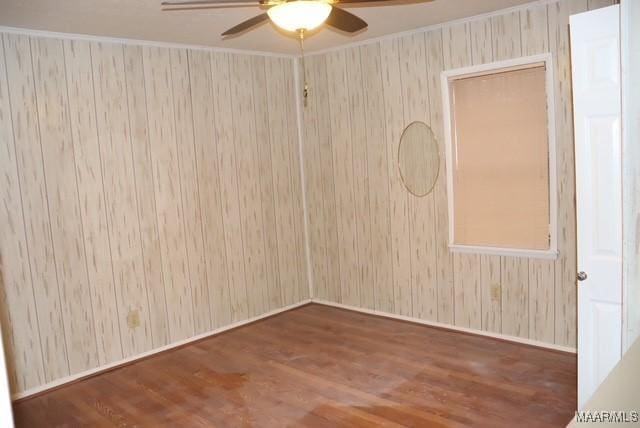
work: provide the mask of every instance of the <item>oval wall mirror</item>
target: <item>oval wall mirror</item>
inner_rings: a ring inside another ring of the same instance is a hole
[[[399,146],[398,161],[400,173],[403,182],[408,191],[414,195],[420,197],[429,194],[432,190],[436,182],[438,176],[440,159],[437,141],[430,127],[426,124],[422,122],[417,121],[408,125],[403,132]]]

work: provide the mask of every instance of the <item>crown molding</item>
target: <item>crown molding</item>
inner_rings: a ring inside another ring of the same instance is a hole
[[[353,48],[395,39],[438,30],[449,27],[453,25],[467,23],[526,10],[567,0],[536,0],[531,2],[482,14],[472,16],[421,27],[410,30],[388,34],[376,37],[365,39],[328,48],[316,50],[311,50],[305,53],[306,57],[321,55],[345,49]]]
[[[293,59],[300,58],[302,54],[289,54],[265,51],[217,47],[182,43],[175,43],[92,35],[73,33],[56,32],[0,25],[0,32],[32,36],[76,40],[115,43],[131,45],[186,49],[229,53]],[[390,33],[385,35],[342,44],[328,48],[307,51],[304,56],[314,56],[380,42],[437,30],[458,24],[471,22],[546,5],[557,3],[564,0],[536,0],[531,2],[486,13],[421,27],[401,32]]]
[[[196,50],[212,52],[217,52],[248,55],[294,59],[300,56],[297,54],[288,54],[272,52],[240,49],[217,47],[200,45],[143,40],[92,35],[38,30],[17,27],[3,26],[0,25],[0,33],[15,34],[28,36],[82,41],[95,42],[112,43],[126,45],[144,46]]]

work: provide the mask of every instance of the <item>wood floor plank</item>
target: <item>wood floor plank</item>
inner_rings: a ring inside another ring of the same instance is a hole
[[[14,407],[17,426],[240,426],[353,427],[386,426],[509,427],[517,420],[526,420],[529,427],[563,426],[572,418],[576,403],[576,355],[380,317],[315,304],[311,304],[137,362],[17,403]]]

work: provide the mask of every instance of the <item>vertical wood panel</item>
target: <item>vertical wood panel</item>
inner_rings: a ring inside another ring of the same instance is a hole
[[[443,61],[445,69],[454,69],[471,65],[472,60],[471,55],[471,41],[469,37],[469,23],[462,23],[449,26],[442,30],[443,56]]]
[[[370,198],[369,192],[367,164],[368,154],[367,140],[365,132],[365,95],[362,80],[358,78],[362,75],[361,54],[360,47],[347,49],[347,69],[351,75],[355,77],[349,84],[349,107],[350,111],[352,155],[354,183],[354,192],[356,203],[355,211],[358,219],[357,226],[357,241],[359,268],[358,292],[361,306],[370,309],[374,309],[373,282],[371,233]]]
[[[21,191],[30,267],[37,310],[37,319],[40,336],[44,369],[44,382],[69,375],[69,367],[61,307],[59,287],[49,220],[47,195],[37,111],[34,77],[29,37],[4,34],[4,43],[12,120],[20,190]],[[40,381],[38,366],[30,366],[29,370],[34,370],[34,374],[22,373],[18,374],[22,384],[32,386]],[[32,360],[25,356],[22,360]]]
[[[229,289],[227,273],[227,261],[224,231],[217,148],[219,143],[215,137],[213,102],[214,97],[209,54],[201,51],[189,51],[189,59],[191,94],[193,113],[195,148],[195,158],[202,219],[208,294],[213,328],[229,324],[231,320]]]
[[[481,328],[482,301],[481,296],[480,279],[481,275],[480,266],[480,256],[473,254],[455,253],[453,257],[454,285],[454,323],[460,326],[474,328]],[[468,66],[472,64],[472,50],[470,34],[470,23],[464,23],[450,26],[443,30],[443,41],[444,67],[449,69]]]
[[[341,297],[340,288],[340,261],[338,251],[338,238],[334,173],[333,156],[333,129],[330,120],[330,101],[328,97],[328,88],[326,62],[326,57],[316,57],[311,66],[315,77],[316,89],[313,95],[316,109],[316,115],[315,119],[317,122],[319,159],[321,163],[320,178],[322,185],[322,205],[324,212],[324,230],[327,276],[327,299],[340,302]]]
[[[0,222],[0,305],[0,319],[6,354],[7,370],[12,390],[21,390],[41,384],[45,378],[45,374],[38,322],[38,311],[34,294],[34,285],[31,279],[30,265],[20,189],[21,185],[19,174],[13,127],[6,67],[4,45],[15,46],[11,41],[4,40],[0,37]],[[11,90],[18,89],[17,85],[12,85]]]
[[[156,201],[156,211],[158,219],[159,235],[166,295],[170,337],[172,341],[184,339],[194,334],[194,311],[192,299],[192,289],[190,285],[184,226],[184,214],[182,208],[182,194],[175,124],[175,113],[173,103],[172,76],[171,63],[176,51],[151,47],[144,47],[143,52],[144,71],[146,86],[146,96]]]
[[[516,336],[527,338],[529,336],[528,297],[528,282],[529,278],[528,267],[528,262],[527,258],[503,257],[501,264],[502,298],[502,333],[507,335]]]
[[[429,97],[431,126],[438,143],[440,155],[440,169],[434,191],[436,247],[437,315],[439,322],[453,324],[454,320],[453,271],[453,257],[449,251],[448,244],[448,205],[447,198],[445,157],[440,74],[444,69],[443,37],[441,29],[425,33],[425,38],[427,53],[427,67],[429,87],[429,93],[434,95]]]
[[[481,328],[482,309],[481,284],[481,256],[477,254],[472,254],[456,253],[454,257],[455,301],[455,325],[477,329]]]
[[[411,237],[411,259],[413,302],[414,316],[425,319],[437,321],[437,289],[436,266],[437,258],[435,228],[435,207],[434,192],[418,197],[408,194]],[[404,127],[415,121],[424,121],[431,126],[429,81],[427,73],[426,43],[423,34],[419,34],[400,39],[401,74],[404,117]]]
[[[299,279],[298,272],[299,264],[295,261],[305,255],[298,253],[294,204],[298,203],[293,196],[293,187],[291,177],[293,168],[290,162],[290,148],[288,132],[287,113],[286,104],[295,102],[293,97],[288,98],[287,83],[283,76],[288,66],[285,60],[279,59],[268,60],[265,69],[266,80],[270,82],[266,89],[267,110],[269,126],[269,145],[272,167],[274,194],[275,222],[277,242],[277,258],[280,286],[279,285],[280,296],[274,296],[280,304],[289,304],[295,300],[299,293],[298,283]]]
[[[182,207],[184,219],[184,229],[189,277],[192,293],[194,328],[196,335],[210,330],[212,326],[203,238],[202,221],[195,154],[193,119],[191,100],[190,74],[187,50],[171,50],[171,68],[177,153],[179,166],[182,200]]]
[[[343,50],[327,55],[327,62],[328,96],[331,101],[329,110],[332,133],[332,140],[336,206],[339,249],[338,255],[340,262],[340,298],[343,303],[353,305],[358,304],[354,285],[358,284],[357,233],[354,188],[353,165],[350,130],[348,88],[349,83],[346,70],[346,54]]]
[[[265,297],[264,312],[280,306],[281,296],[281,283],[278,270],[278,244],[275,215],[274,182],[272,169],[270,123],[268,115],[269,111],[265,62],[274,60],[256,56],[251,58],[252,66],[252,77],[256,131],[256,143],[257,155],[256,159],[257,165],[256,171],[259,177],[264,236],[264,247],[266,267],[266,290],[263,285],[261,288],[266,291]]]
[[[149,350],[153,346],[150,328],[148,298],[145,285],[138,217],[138,207],[134,183],[134,169],[131,149],[129,123],[126,100],[126,87],[123,52],[122,46],[104,43],[91,43],[91,51],[94,87],[95,91],[96,112],[105,199],[107,210],[107,226],[109,231],[112,263],[116,288],[116,298],[119,310],[119,322],[123,353],[125,357]],[[130,315],[138,319],[140,325],[127,323]]]
[[[469,34],[471,45],[472,64],[476,65],[493,62],[493,53],[492,30],[491,19],[485,19],[473,21],[469,23]]]
[[[61,304],[67,347],[74,350],[68,354],[70,372],[74,373],[94,367],[98,364],[98,360],[90,290],[86,285],[88,281],[87,267],[84,249],[84,239],[79,204],[75,171],[75,161],[69,119],[63,45],[61,40],[37,38],[32,40],[32,51],[39,122],[41,134],[46,136],[46,143],[42,145],[42,149],[49,208],[53,245],[60,289]]]
[[[482,296],[481,300],[482,310],[482,330],[501,333],[502,325],[502,316],[501,257],[489,255],[482,255],[480,260],[481,266],[481,280]]]
[[[549,48],[548,26],[547,19],[547,7],[544,5],[527,9],[520,12],[521,33],[522,41],[522,55],[525,56],[538,54],[548,52]]]
[[[81,215],[88,274],[88,282],[92,302],[99,364],[105,364],[123,358],[118,319],[118,312],[112,266],[103,187],[103,175],[100,161],[91,58],[89,43],[78,41],[65,41],[64,46],[71,132],[74,152],[80,211]]]
[[[320,150],[320,131],[318,102],[315,93],[321,90],[314,70],[321,65],[316,57],[312,57],[307,59],[305,66],[301,68],[301,81],[308,83],[309,97],[303,107],[304,126],[303,155],[305,164],[307,207],[307,218],[309,229],[309,243],[311,255],[311,266],[314,289],[314,293],[320,298],[328,299],[329,293],[328,263],[324,230],[326,220],[324,211],[323,190]]]
[[[554,261],[544,260],[529,260],[529,315],[530,337],[532,339],[549,343],[553,343],[554,339],[555,320],[554,311],[554,286],[555,282]]]
[[[249,56],[233,55],[230,60],[231,92],[233,124],[237,161],[238,195],[240,206],[240,217],[242,228],[242,240],[244,248],[247,296],[249,316],[254,316],[264,312],[265,298],[263,291],[262,283],[268,280],[266,276],[266,270],[262,205],[258,177],[251,173],[258,170],[257,153],[255,135],[256,130],[255,117],[253,113],[254,103],[252,86],[247,84],[252,78],[251,61]]]
[[[398,166],[398,154],[400,139],[404,128],[409,123],[404,119],[403,100],[403,89],[401,80],[399,40],[386,40],[381,43],[381,66],[384,94],[386,133],[385,139],[387,150],[390,202],[390,233],[392,253],[394,308],[397,314],[408,316],[414,315],[414,291],[411,285],[418,286],[418,278],[413,282],[412,273],[412,239],[410,227],[409,208],[409,193],[402,182]]]
[[[493,49],[494,60],[497,61],[515,58],[521,56],[521,51],[520,16],[519,12],[512,12],[512,13],[501,15],[491,18],[492,31]]]
[[[223,53],[212,53],[210,58],[211,64],[212,98],[214,107],[215,127],[215,138],[218,144],[217,154],[220,177],[220,187],[224,225],[225,243],[227,258],[227,267],[229,287],[229,294],[231,321],[237,321],[247,318],[249,313],[247,302],[247,289],[245,281],[245,270],[241,223],[236,165],[237,162],[233,132],[233,121],[230,100],[231,95],[230,82],[229,54]]]
[[[389,235],[390,229],[389,206],[389,177],[387,151],[385,141],[385,127],[384,104],[380,58],[380,45],[376,43],[361,47],[362,73],[363,86],[365,91],[365,112],[367,147],[367,169],[369,176],[372,254],[371,262],[373,270],[375,309],[388,312],[394,312],[394,300],[392,282],[391,244]]]
[[[311,298],[308,276],[308,268],[306,250],[307,238],[305,230],[303,191],[303,186],[301,173],[300,144],[298,133],[298,117],[296,109],[300,100],[296,92],[294,66],[294,60],[282,60],[285,65],[284,72],[282,76],[284,78],[286,95],[284,103],[286,114],[287,131],[289,155],[290,175],[292,187],[292,194],[296,243],[296,252],[293,256],[297,266],[298,280],[298,299]],[[295,293],[289,297],[295,299]]]
[[[134,180],[137,199],[143,270],[149,305],[149,314],[151,338],[154,347],[163,346],[170,342],[165,286],[162,268],[162,260],[159,237],[158,220],[156,210],[155,191],[147,115],[146,90],[146,84],[144,78],[144,67],[141,46],[124,46],[125,73],[126,77],[127,99],[131,132],[131,145],[134,168]]]

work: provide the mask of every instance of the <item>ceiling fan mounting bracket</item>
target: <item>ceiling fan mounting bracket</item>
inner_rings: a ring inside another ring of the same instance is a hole
[[[342,3],[346,4],[376,2],[384,2],[390,0],[185,0],[165,0],[161,4],[163,10],[170,11],[197,9],[214,9],[227,7],[248,6],[257,6],[266,11],[237,25],[222,33],[222,37],[238,35],[246,31],[265,23],[271,19],[277,26],[287,31],[298,33],[295,29],[298,24],[306,30],[313,29],[321,25],[332,27],[345,33],[355,34],[367,28],[367,24],[364,20],[340,7]],[[276,14],[279,9],[278,16],[284,21],[278,22],[272,15]],[[297,20],[294,26],[290,25],[292,18]],[[283,11],[286,6],[289,13]],[[302,38],[306,33],[300,33]]]

